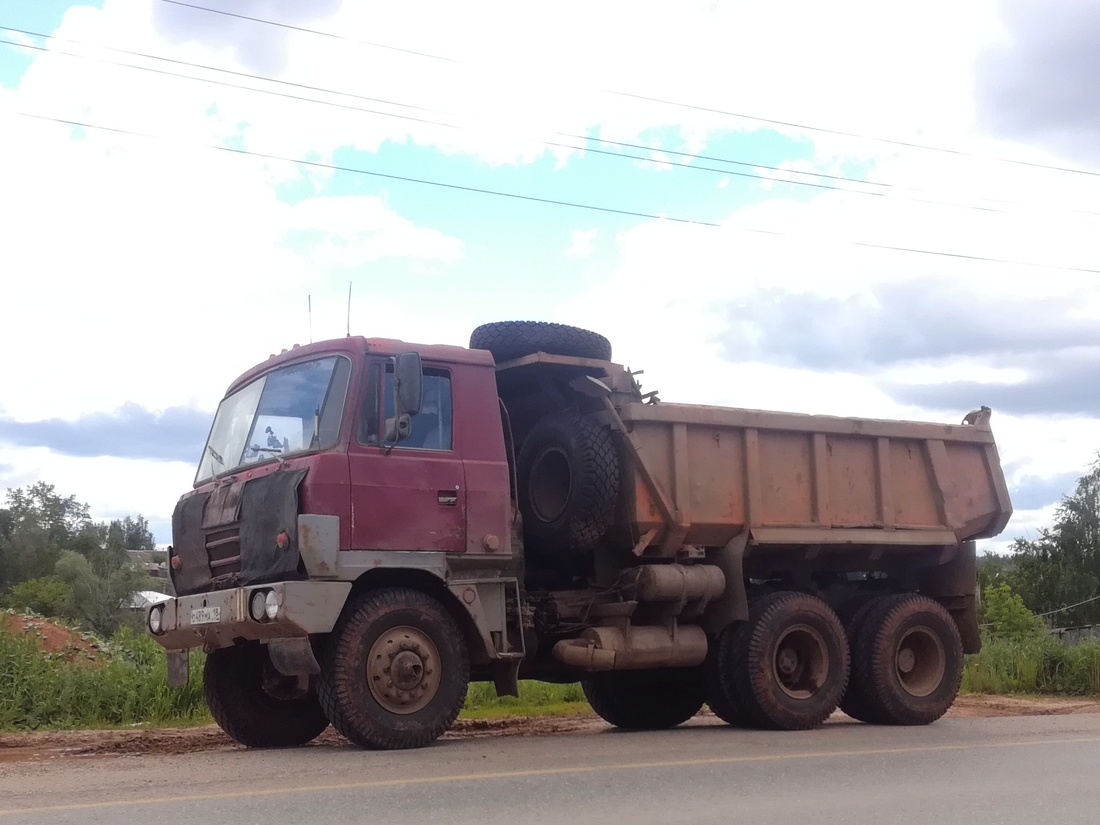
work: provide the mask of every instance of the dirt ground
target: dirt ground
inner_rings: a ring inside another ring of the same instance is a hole
[[[171,754],[240,749],[215,725],[190,728],[8,733],[0,733],[0,764],[21,761],[37,761],[64,758],[131,756],[149,753]],[[960,696],[947,716],[965,718],[1100,713],[1100,699],[966,695]],[[497,718],[482,720],[459,720],[445,738],[476,738],[506,736],[529,736],[600,729],[607,724],[592,714],[570,716]],[[322,745],[340,744],[345,741],[331,727],[315,743]],[[690,724],[714,724],[717,720],[705,709]],[[838,712],[829,724],[852,722],[849,718]]]
[[[100,652],[97,646],[78,633],[50,620],[0,612],[0,626],[9,631],[29,635],[35,638],[40,649],[46,653],[63,655],[67,660],[88,663],[97,663],[100,659]]]

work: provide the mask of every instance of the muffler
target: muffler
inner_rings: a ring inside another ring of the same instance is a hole
[[[626,627],[595,627],[584,630],[579,638],[560,641],[551,649],[554,657],[565,664],[588,671],[604,671],[638,669],[661,667],[689,667],[702,664],[707,655],[708,643],[705,632],[698,625],[679,625],[673,629],[663,626],[644,625]]]

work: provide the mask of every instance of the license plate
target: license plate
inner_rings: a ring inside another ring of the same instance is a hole
[[[211,607],[195,608],[191,610],[191,625],[199,625],[219,622],[221,617],[221,610],[220,606]]]

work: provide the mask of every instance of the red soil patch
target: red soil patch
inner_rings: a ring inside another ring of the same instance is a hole
[[[45,653],[60,654],[68,661],[99,662],[100,653],[96,645],[84,638],[78,633],[48,620],[15,614],[0,613],[0,626],[12,633],[27,635],[36,639],[39,648]]]

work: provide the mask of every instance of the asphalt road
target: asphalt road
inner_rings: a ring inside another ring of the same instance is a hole
[[[660,733],[625,733],[610,729],[570,734],[443,741],[425,750],[390,753],[361,751],[348,746],[317,746],[289,751],[225,750],[192,754],[58,759],[50,762],[0,764],[0,823],[67,823],[227,825],[325,825],[356,822],[502,825],[652,823],[790,823],[794,824],[919,823],[980,825],[1020,823],[1093,823],[1100,819],[1100,797],[1095,790],[1100,762],[1100,713],[1087,715],[943,720],[926,728],[894,729],[839,722],[805,733],[765,733],[702,723]]]

